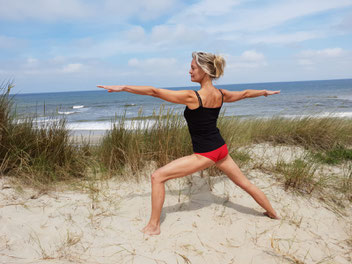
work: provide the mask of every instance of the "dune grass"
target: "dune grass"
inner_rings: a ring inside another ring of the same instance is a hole
[[[144,167],[148,161],[155,161],[158,167],[162,166],[175,159],[192,153],[191,140],[186,126],[182,117],[170,110],[165,111],[162,107],[157,115],[156,113],[151,120],[145,120],[142,122],[132,122],[133,129],[127,129],[125,126],[125,117],[114,122],[112,130],[108,131],[104,137],[100,146],[98,146],[97,152],[102,164],[108,171],[116,173],[121,171],[121,169],[128,168],[135,174]],[[143,119],[138,117],[139,120]]]
[[[323,177],[318,178],[316,174],[317,167],[314,163],[310,162],[301,159],[297,159],[290,163],[280,162],[276,163],[276,171],[282,174],[284,178],[284,185],[286,190],[290,188],[304,193],[311,193],[318,186],[322,184]]]
[[[61,180],[74,178],[83,177],[88,166],[86,160],[89,154],[89,147],[85,146],[78,148],[71,144],[69,138],[69,132],[65,126],[65,120],[63,119],[56,122],[52,122],[38,126],[33,117],[24,118],[19,122],[11,110],[13,103],[12,99],[9,95],[12,85],[8,83],[0,87],[2,93],[0,96],[0,174],[12,176],[19,178],[31,184],[44,186]]]
[[[312,149],[322,151],[329,150],[339,146],[352,147],[352,120],[348,119],[328,117],[322,118],[316,118],[308,116],[302,117],[290,118],[274,117],[267,119],[250,119],[228,118],[223,118],[220,122],[220,128],[224,128],[225,136],[238,146],[262,142],[270,142],[274,144],[284,144],[301,146],[307,149]]]
[[[146,166],[152,162],[158,167],[162,166],[175,159],[193,153],[190,136],[182,114],[163,107],[147,118],[141,114],[133,120],[128,120],[124,117],[113,121],[113,129],[106,132],[98,145],[90,145],[88,141],[78,145],[71,142],[70,133],[66,128],[64,119],[38,126],[33,118],[22,119],[19,123],[14,113],[12,100],[9,94],[12,86],[8,83],[0,86],[0,173],[4,175],[13,176],[31,183],[46,185],[66,180],[81,179],[91,179],[87,175],[93,171],[97,174],[107,177],[117,176],[136,180],[140,180],[141,173]],[[312,154],[310,160],[297,160],[291,163],[278,163],[271,171],[284,179],[285,189],[295,189],[309,193],[322,184],[321,179],[316,177],[316,167],[320,164],[335,165],[349,163],[352,159],[352,120],[348,119],[328,117],[324,118],[303,117],[290,119],[278,117],[274,117],[267,119],[241,119],[222,115],[219,119],[218,126],[229,148],[230,154],[241,167],[252,161],[246,150],[246,146],[266,142],[275,145],[279,144],[301,146]],[[352,197],[351,187],[352,183],[351,169],[347,169],[345,175],[341,181],[337,181],[335,187],[348,197]],[[208,175],[217,175],[222,174],[214,166],[208,169]]]

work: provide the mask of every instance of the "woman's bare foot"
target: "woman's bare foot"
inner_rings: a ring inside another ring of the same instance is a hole
[[[275,212],[274,214],[269,212],[264,212],[263,214],[268,217],[274,219],[279,219],[281,218],[277,216]]]
[[[159,235],[160,233],[160,227],[159,225],[155,225],[149,224],[140,231],[148,235]]]

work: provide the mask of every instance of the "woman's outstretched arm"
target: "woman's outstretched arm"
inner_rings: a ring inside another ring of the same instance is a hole
[[[247,98],[252,98],[262,96],[266,96],[280,93],[280,91],[260,90],[251,90],[251,89],[240,91],[230,91],[222,89],[221,90],[224,95],[224,102],[232,102],[240,100]]]
[[[157,97],[166,101],[179,104],[183,104],[187,105],[194,102],[194,93],[190,90],[185,90],[177,91],[166,89],[156,88],[152,86],[144,86],[122,85],[111,85],[113,86],[98,85],[97,87],[105,89],[109,92],[122,92],[122,91],[136,94],[152,96]]]

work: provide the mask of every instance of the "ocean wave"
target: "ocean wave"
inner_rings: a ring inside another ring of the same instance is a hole
[[[339,117],[343,118],[345,117],[352,118],[352,112],[341,112],[339,113],[323,113],[322,116],[325,117]]]
[[[53,123],[61,121],[59,120],[61,119],[53,118],[38,117],[38,118],[29,119],[23,118],[24,119],[19,119],[15,120],[16,125],[17,124],[21,124],[26,122],[30,122],[34,123],[38,125],[42,123]]]
[[[59,122],[60,120],[61,119],[51,118],[41,118],[39,119],[34,119],[33,122],[40,123],[50,123]]]
[[[70,130],[110,130],[113,128],[114,124],[118,125],[118,124],[111,121],[103,121],[99,122],[93,121],[91,122],[71,122],[66,124],[66,128]],[[124,128],[130,130],[142,128],[142,129],[146,129],[150,128],[154,125],[156,121],[154,120],[125,120],[123,124],[124,124]]]
[[[109,121],[105,121],[107,122],[74,122],[68,123],[66,124],[66,128],[70,130],[111,130],[112,126],[112,123]]]
[[[66,111],[58,111],[58,114],[67,115],[73,114],[77,112],[72,111],[74,112],[69,111],[65,112]]]
[[[84,108],[84,105],[75,105],[71,108],[75,109],[79,109]]]
[[[300,114],[294,115],[282,115],[282,117],[289,118],[304,118],[308,117],[317,118],[324,118],[328,117],[335,118],[352,118],[352,112],[338,112],[340,113],[332,112],[322,112],[324,113],[312,114],[304,114],[298,115]]]

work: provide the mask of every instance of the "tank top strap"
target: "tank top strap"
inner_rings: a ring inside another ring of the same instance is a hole
[[[222,100],[221,105],[223,105],[223,101],[224,95],[222,91],[220,90],[222,89],[218,89],[222,95]]]
[[[202,107],[203,107],[201,98],[199,94],[195,89],[194,92],[195,92],[199,102],[199,106]]]

